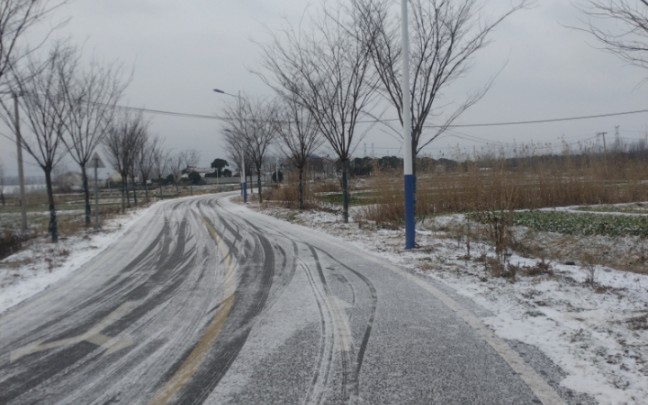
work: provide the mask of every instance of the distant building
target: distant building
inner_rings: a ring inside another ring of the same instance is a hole
[[[205,178],[205,175],[209,173],[213,173],[215,170],[212,168],[205,168],[189,166],[183,171],[184,175],[181,177],[186,178],[188,173],[195,172],[199,174],[203,178]]]
[[[75,172],[67,172],[57,176],[53,181],[54,186],[60,191],[83,191],[83,184],[82,177],[81,173]]]

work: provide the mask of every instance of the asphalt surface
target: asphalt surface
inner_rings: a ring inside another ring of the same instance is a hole
[[[508,346],[486,330],[472,314],[429,283],[331,237],[252,212],[229,201],[228,194],[163,202],[148,210],[126,234],[82,268],[36,296],[0,315],[0,404],[225,404],[520,404],[557,403],[561,400]]]

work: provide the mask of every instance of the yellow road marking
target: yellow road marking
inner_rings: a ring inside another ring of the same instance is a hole
[[[109,326],[121,319],[139,305],[141,301],[128,301],[120,306],[92,328],[80,335],[47,343],[40,342],[36,342],[16,350],[10,353],[10,362],[14,362],[27,355],[39,352],[73,345],[85,341],[92,343],[104,349],[107,349],[104,355],[108,355],[127,347],[133,344],[133,340],[129,335],[123,334],[113,337],[105,336],[101,332]]]
[[[186,359],[173,376],[154,397],[148,404],[164,404],[169,403],[194,375],[204,360],[205,356],[219,335],[230,312],[234,301],[236,285],[235,271],[232,265],[232,260],[229,251],[224,251],[224,245],[216,230],[207,220],[203,218],[203,222],[224,258],[225,270],[224,283],[225,281],[224,296],[226,297],[215,314],[206,331]]]

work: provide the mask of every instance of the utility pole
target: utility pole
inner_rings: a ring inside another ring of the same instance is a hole
[[[410,53],[408,19],[408,4],[407,0],[402,0],[401,5],[402,64],[402,102],[404,161],[404,195],[405,227],[405,249],[413,249],[415,246],[415,181],[413,173],[413,156],[411,126],[411,113],[410,80],[409,63]]]
[[[604,131],[596,133],[597,137],[600,136],[602,137],[603,143],[604,153],[607,154],[606,142],[605,135],[608,133]]]
[[[18,100],[18,94],[15,92],[12,93],[14,104],[14,121],[16,138],[17,152],[18,169],[20,189],[21,219],[21,228],[24,233],[27,229],[27,224],[26,203],[23,161],[22,150],[22,139],[20,129],[19,109]]]
[[[603,140],[604,156],[604,169],[606,176],[607,174],[607,166],[608,168],[607,159],[607,150],[606,146],[605,135],[608,133],[604,131],[597,133],[597,136],[601,136]]]

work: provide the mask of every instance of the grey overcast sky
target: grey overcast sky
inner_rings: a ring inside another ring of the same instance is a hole
[[[84,57],[109,62],[119,62],[133,71],[133,78],[122,104],[150,109],[219,116],[227,104],[235,102],[234,98],[211,92],[214,87],[233,93],[240,91],[249,96],[269,96],[271,91],[249,70],[258,69],[261,58],[258,43],[267,42],[269,30],[281,28],[287,22],[297,24],[308,6],[313,13],[323,6],[320,1],[282,0],[194,0],[181,2],[169,0],[72,0],[38,29],[43,32],[47,26],[69,16],[70,21],[54,33],[55,38],[68,38],[83,49]],[[445,94],[447,102],[459,100],[501,70],[490,91],[481,101],[458,120],[458,124],[516,121],[601,114],[647,109],[647,71],[629,65],[615,56],[599,49],[599,45],[585,33],[567,27],[582,26],[585,16],[574,6],[583,0],[538,0],[532,8],[516,13],[495,31],[488,46],[478,54],[468,74]],[[435,158],[450,157],[482,150],[511,149],[516,146],[533,144],[537,147],[567,143],[576,149],[581,142],[596,142],[596,132],[607,131],[608,142],[614,139],[616,125],[620,137],[628,141],[646,137],[648,130],[648,113],[614,117],[553,123],[498,127],[454,128],[423,151]],[[151,115],[151,131],[164,139],[166,147],[172,150],[195,149],[201,153],[201,165],[207,166],[215,157],[226,157],[218,120]],[[400,153],[400,141],[381,126],[374,126],[356,148],[355,157],[373,153],[378,156]],[[16,172],[15,145],[0,136],[0,159],[8,176]],[[511,4],[511,0],[486,0],[485,13]],[[28,174],[39,174],[39,169],[32,166],[27,168]]]

